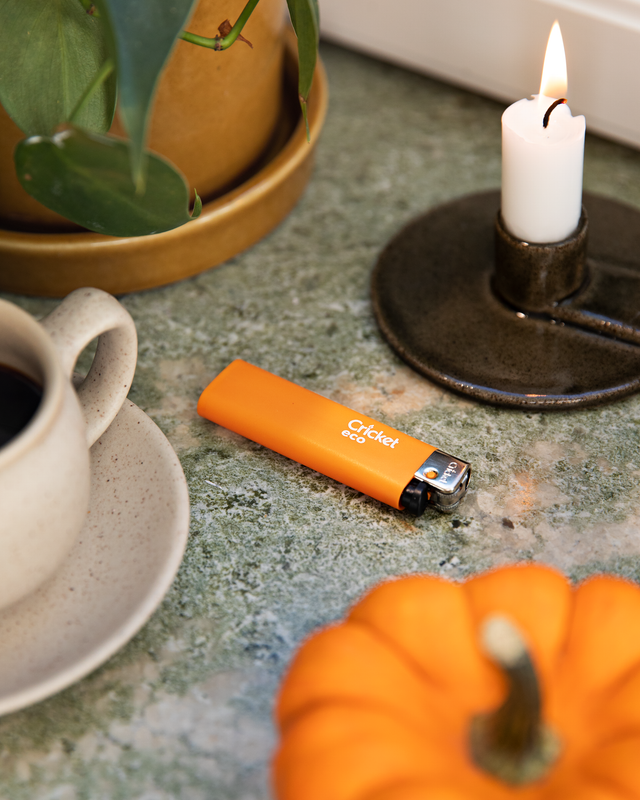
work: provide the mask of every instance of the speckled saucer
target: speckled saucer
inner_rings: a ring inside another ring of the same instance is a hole
[[[108,659],[142,627],[162,599],[171,584],[182,559],[189,527],[189,498],[183,471],[174,450],[155,423],[131,402],[127,401],[110,427],[91,449],[91,503],[88,517],[75,546],[54,578],[28,597],[0,613],[0,714],[6,714],[46,698],[81,678]]]

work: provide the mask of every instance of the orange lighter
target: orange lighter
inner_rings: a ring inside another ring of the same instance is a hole
[[[199,415],[385,503],[420,515],[430,503],[444,512],[453,510],[465,494],[470,476],[470,465],[429,445],[346,407],[239,359],[225,368],[207,387],[200,396],[197,408]]]

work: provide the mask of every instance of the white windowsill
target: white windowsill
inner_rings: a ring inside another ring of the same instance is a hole
[[[320,0],[322,33],[325,38],[460,85],[507,102],[537,93],[548,34],[555,18],[560,21],[566,49],[569,77],[568,99],[573,114],[585,114],[589,130],[640,148],[640,0]]]

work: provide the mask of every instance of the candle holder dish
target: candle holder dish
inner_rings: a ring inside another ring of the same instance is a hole
[[[380,255],[372,276],[372,298],[375,315],[384,337],[403,360],[420,373],[450,389],[489,403],[517,407],[557,409],[600,404],[640,390],[640,212],[615,200],[584,193],[582,217],[573,236],[559,243],[531,244],[512,237],[503,227],[499,213],[500,191],[492,191],[465,197],[438,207],[411,222],[392,239]]]

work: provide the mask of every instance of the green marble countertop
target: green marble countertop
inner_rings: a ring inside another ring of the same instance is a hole
[[[603,568],[635,579],[640,573],[640,396],[597,409],[557,413],[528,413],[490,408],[452,395],[416,375],[394,356],[378,334],[369,303],[369,275],[379,249],[405,222],[429,207],[467,193],[500,186],[500,104],[331,46],[323,46],[332,99],[313,178],[303,200],[285,222],[260,244],[220,268],[176,285],[122,298],[137,324],[140,344],[138,369],[130,397],[157,422],[179,454],[188,481],[192,507],[191,533],[183,565],[162,606],[130,644],[87,679],[36,706],[0,719],[0,799],[5,800],[263,800],[269,799],[268,763],[275,741],[271,715],[277,685],[295,647],[310,630],[337,618],[366,589],[386,576],[423,570],[456,578],[511,560],[533,560],[554,564],[576,579]],[[202,387],[238,356],[473,461],[475,473],[468,498],[453,517],[429,511],[417,521],[196,417],[195,404]],[[640,154],[618,144],[587,137],[584,188],[640,206]],[[50,310],[55,302],[10,296],[38,318]]]

